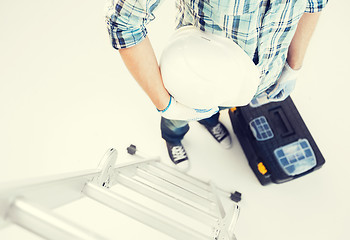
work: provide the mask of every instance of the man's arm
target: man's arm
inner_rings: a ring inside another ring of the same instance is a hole
[[[313,33],[318,21],[320,15],[320,11],[316,13],[304,13],[299,22],[295,34],[289,47],[287,59],[288,64],[291,68],[296,70],[301,68],[307,48]]]
[[[161,75],[158,63],[151,44],[147,36],[143,41],[136,45],[129,48],[120,49],[119,51],[122,58],[126,66],[132,75],[149,97],[157,109],[162,110],[166,108],[170,100],[170,96],[164,86]]]
[[[162,117],[170,119],[182,120],[189,121],[193,120],[197,121],[211,116],[220,110],[217,108],[206,109],[206,111],[202,111],[188,107],[178,102],[170,96],[164,86],[156,57],[148,37],[146,37],[143,41],[131,47],[120,49],[119,51],[126,66],[134,78],[148,95],[157,109],[162,110]]]
[[[297,28],[290,45],[288,50],[287,59],[287,64],[283,67],[282,72],[279,78],[273,88],[268,94],[268,98],[271,101],[282,101],[287,98],[294,89],[298,74],[299,70],[302,66],[305,54],[309,43],[318,21],[321,12],[313,13],[305,12],[298,23]]]

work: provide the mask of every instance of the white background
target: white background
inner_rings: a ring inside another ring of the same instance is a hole
[[[159,116],[151,102],[126,70],[117,52],[110,46],[104,20],[104,2],[87,0],[63,1],[19,1],[1,0],[0,5],[0,184],[6,186],[6,182],[86,169],[94,169],[108,147],[116,147],[120,152],[122,162],[125,146],[132,143],[151,155],[159,155],[168,163],[164,142],[160,139]],[[267,239],[271,240],[348,239],[349,216],[350,212],[349,201],[349,138],[350,134],[349,119],[349,49],[348,45],[349,13],[349,1],[331,1],[323,13],[309,48],[300,77],[292,97],[326,160],[326,164],[322,169],[300,179],[280,185],[261,186],[250,169],[239,144],[233,133],[227,113],[223,111],[221,119],[233,135],[234,145],[230,150],[222,150],[204,129],[196,123],[191,124],[191,129],[183,141],[192,163],[191,174],[204,180],[212,179],[216,184],[228,190],[238,190],[243,193],[242,210],[236,229],[236,235],[239,240]],[[142,231],[138,224],[122,216],[116,219],[104,209],[95,210],[93,218],[98,219],[99,224],[93,223],[86,217],[82,219],[83,206],[92,206],[91,202],[83,201],[63,208],[59,212],[66,214],[88,226],[95,226],[103,231],[112,230],[107,236],[125,239],[164,239],[168,237],[148,229]],[[157,11],[156,20],[148,26],[149,35],[158,57],[174,27],[173,14],[174,3],[167,0]],[[10,227],[0,231],[0,240],[38,239],[16,227]]]

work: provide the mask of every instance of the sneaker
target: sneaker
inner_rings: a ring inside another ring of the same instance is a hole
[[[187,154],[185,150],[185,149],[181,143],[181,141],[179,144],[175,144],[168,142],[166,142],[166,144],[169,156],[171,160],[179,170],[184,171],[188,171],[189,169],[189,163]]]
[[[232,140],[230,135],[227,129],[223,124],[219,122],[218,124],[213,127],[209,127],[205,126],[210,133],[214,138],[216,141],[220,143],[220,145],[227,149],[231,148],[232,144]]]

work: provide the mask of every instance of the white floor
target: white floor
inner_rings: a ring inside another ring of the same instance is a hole
[[[152,155],[159,155],[168,162],[163,142],[160,137],[159,116],[151,103],[125,68],[117,52],[110,46],[104,22],[103,1],[64,0],[60,1],[19,1],[1,0],[0,8],[0,185],[11,181],[94,168],[108,147],[114,147],[121,151],[120,161],[124,160],[124,148],[132,142],[142,150]],[[324,156],[327,163],[321,170],[294,181],[279,185],[261,186],[250,169],[236,138],[233,149],[224,150],[217,146],[208,133],[195,122],[183,142],[193,163],[190,174],[205,180],[211,179],[218,185],[230,191],[235,190],[242,192],[241,213],[236,230],[237,238],[243,240],[267,239],[271,240],[348,239],[349,215],[350,181],[349,144],[350,128],[348,122],[349,112],[348,108],[350,83],[348,75],[349,65],[348,30],[350,21],[348,11],[350,5],[349,1],[332,1],[322,16],[309,48],[301,75],[292,97]],[[141,231],[131,230],[137,228],[138,224],[122,216],[114,220],[114,215],[102,215],[106,210],[100,208],[93,213],[100,223],[97,227],[103,231],[113,231],[106,236],[127,239],[166,239],[167,237],[148,229]],[[158,57],[173,28],[172,11],[173,1],[168,1],[159,9],[156,20],[149,25],[149,34]],[[10,227],[0,231],[0,240],[37,239],[16,227]],[[81,205],[90,206],[91,202],[86,201],[80,204],[73,204],[57,211],[70,214],[73,218],[91,225],[89,218],[82,219]],[[233,134],[227,113],[223,113],[221,119]]]

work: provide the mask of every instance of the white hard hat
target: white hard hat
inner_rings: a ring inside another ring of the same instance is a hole
[[[259,82],[259,76],[258,69],[250,58],[238,45],[228,38],[222,37],[207,33],[190,26],[186,26],[177,30],[171,39],[170,43],[164,49],[160,59],[160,67],[164,85],[170,94],[179,102],[190,107],[197,108],[209,108],[219,106],[226,106],[230,107],[246,105],[250,102],[256,92]]]

